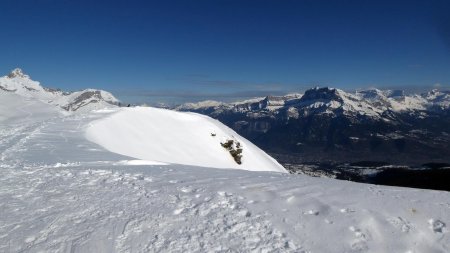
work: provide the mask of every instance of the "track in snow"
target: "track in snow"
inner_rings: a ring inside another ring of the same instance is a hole
[[[111,153],[84,138],[84,129],[93,120],[103,117],[99,112],[65,117],[54,117],[39,121],[30,118],[19,124],[3,124],[0,133],[0,150],[2,159],[0,166],[0,252],[188,252],[227,252],[232,251],[251,252],[449,252],[450,194],[445,192],[368,185],[279,173],[213,169],[178,165],[126,165],[131,158]]]

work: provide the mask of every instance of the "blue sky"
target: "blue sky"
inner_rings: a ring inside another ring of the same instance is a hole
[[[330,86],[348,90],[369,87],[421,90],[433,87],[449,88],[450,81],[450,1],[431,0],[427,1],[303,0],[292,1],[238,0],[127,1],[43,0],[1,0],[0,5],[0,47],[2,52],[0,68],[4,74],[16,67],[21,67],[35,79],[47,86],[73,90],[91,87],[109,90],[122,100],[133,102],[181,102],[207,99],[226,100],[299,91],[315,86]]]

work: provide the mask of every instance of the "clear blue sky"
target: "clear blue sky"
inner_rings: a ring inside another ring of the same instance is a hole
[[[5,74],[14,67],[21,67],[35,79],[47,86],[73,90],[90,87],[109,90],[122,100],[137,102],[174,102],[210,98],[219,100],[300,91],[312,86],[330,86],[349,90],[366,87],[421,89],[435,86],[448,89],[450,82],[450,1],[426,0],[420,1],[308,0],[284,1],[208,0],[154,1],[16,0],[1,0],[0,5],[0,70]]]

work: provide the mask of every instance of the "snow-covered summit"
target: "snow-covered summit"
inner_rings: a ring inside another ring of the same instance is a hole
[[[212,100],[206,100],[204,101],[203,101],[195,103],[186,103],[176,107],[177,110],[195,110],[203,108],[212,107],[218,107],[224,105],[225,103]]]
[[[29,75],[25,74],[22,70],[23,69],[17,68],[13,70],[8,74],[8,78],[14,78],[18,77],[21,78],[25,78],[29,79],[30,78]]]
[[[374,116],[381,116],[382,114],[390,111],[399,113],[404,112],[410,112],[425,111],[434,107],[438,102],[445,107],[445,103],[449,103],[450,99],[447,92],[442,92],[436,91],[425,94],[412,94],[408,95],[402,90],[382,90],[374,88],[359,90],[354,93],[332,88],[326,88],[314,88],[307,91],[300,101],[304,101],[307,100],[317,102],[323,102],[331,108],[336,105],[330,102],[334,101],[338,102],[338,108],[342,108],[344,111]]]
[[[270,95],[258,100],[259,99],[254,99],[241,102],[237,102],[233,103],[233,105],[237,111],[246,112],[244,111],[260,110],[275,111],[285,106],[290,102],[299,98],[303,95],[300,94],[289,94],[282,96],[278,96]]]
[[[45,94],[47,93],[43,87],[41,86],[39,82],[31,80],[29,76],[20,69],[16,68],[11,72],[7,75],[3,77],[0,77],[0,89],[6,91],[13,92],[19,95],[27,97],[36,97],[42,99],[46,97],[50,98],[50,94]]]
[[[374,117],[376,117],[382,112],[377,108],[372,107],[366,100],[361,99],[354,94],[348,93],[342,90],[328,87],[322,88],[317,87],[306,91],[304,95],[299,100],[298,104],[292,106],[302,113],[299,114],[305,116],[312,114],[332,114],[358,115],[364,115]]]
[[[450,108],[450,91],[440,91],[436,89],[434,89],[429,92],[422,95],[428,101],[432,102],[435,107],[439,107],[442,109],[446,109]]]
[[[88,110],[96,109],[118,104],[119,100],[114,97],[111,93],[101,90],[89,89],[73,92],[64,92],[58,89],[53,89],[44,87],[38,82],[31,79],[29,75],[25,74],[20,68],[16,68],[9,74],[0,78],[0,91],[5,92],[14,93],[23,97],[40,100],[39,101],[57,106],[67,111]]]

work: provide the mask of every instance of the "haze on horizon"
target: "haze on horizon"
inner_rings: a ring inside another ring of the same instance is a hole
[[[403,89],[411,91],[421,91],[432,88],[449,89],[450,80],[450,2],[441,0],[423,1],[328,1],[321,0],[285,1],[214,0],[184,1],[115,1],[5,0],[0,3],[0,15],[2,59],[0,66],[3,75],[18,66],[46,86],[74,90],[90,87],[108,90],[124,101],[153,103],[160,102],[172,103],[210,99],[230,101],[234,99],[299,92],[314,86],[328,86],[349,90],[369,87]]]

